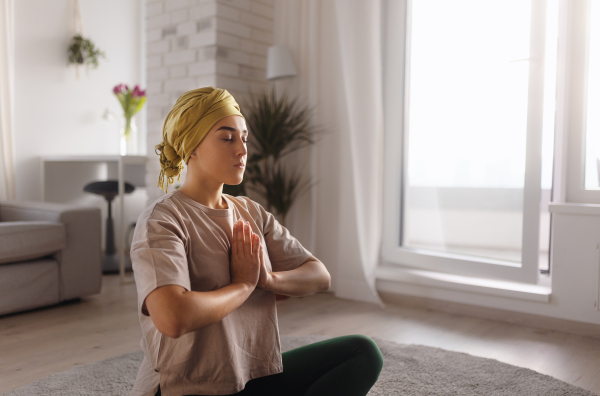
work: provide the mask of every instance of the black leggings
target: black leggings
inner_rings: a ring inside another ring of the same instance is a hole
[[[365,396],[377,380],[383,365],[383,357],[376,343],[368,336],[357,334],[337,337],[317,342],[287,351],[282,353],[283,372],[253,379],[247,382],[243,390],[232,395],[293,396],[334,396],[338,395],[351,396]],[[155,396],[161,396],[160,387]]]

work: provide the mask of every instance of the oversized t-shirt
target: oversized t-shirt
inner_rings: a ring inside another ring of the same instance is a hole
[[[138,312],[142,333],[141,347],[144,355],[131,396],[154,396],[160,386],[162,396],[199,395],[225,395],[240,392],[249,380],[282,372],[283,368],[274,294],[257,287],[243,304],[218,322],[176,338],[167,337],[158,331],[149,315],[144,302],[148,294],[159,286],[179,285],[190,291],[204,292],[217,290],[231,283],[229,265],[234,223],[241,218],[250,223],[253,232],[259,235],[266,267],[269,272],[293,270],[304,263],[311,255],[276,219],[259,204],[247,197],[222,194],[227,203],[228,209],[214,209],[203,205],[176,190],[159,199],[143,211],[137,221],[130,253],[138,297]]]

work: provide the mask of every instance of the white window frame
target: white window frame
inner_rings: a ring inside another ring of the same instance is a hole
[[[384,187],[383,210],[387,215],[383,219],[382,250],[382,264],[395,266],[424,269],[460,275],[498,279],[533,284],[538,283],[539,239],[541,191],[541,179],[544,82],[543,64],[545,49],[544,41],[545,29],[546,1],[542,0],[532,0],[532,32],[530,42],[531,54],[529,79],[526,154],[526,172],[524,188],[522,258],[521,263],[443,252],[400,246],[402,222],[402,188],[407,166],[403,132],[407,130],[408,101],[410,88],[408,84],[410,73],[407,54],[410,54],[411,0],[393,1],[389,0],[384,3],[384,52],[384,129],[385,137],[384,160]],[[561,27],[559,22],[559,37]]]
[[[600,190],[586,190],[584,177],[585,173],[586,141],[587,100],[588,92],[589,59],[591,0],[579,0],[577,1],[569,1],[565,8],[569,18],[569,24],[566,38],[565,61],[565,81],[562,93],[567,100],[557,116],[563,123],[566,160],[561,165],[561,172],[566,178],[566,187],[561,190],[555,201],[577,203],[600,204]]]

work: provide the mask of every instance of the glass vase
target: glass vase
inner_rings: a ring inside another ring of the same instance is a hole
[[[120,155],[133,155],[137,154],[137,127],[135,121],[135,117],[131,116],[130,118],[125,117],[125,125],[121,128],[120,133]]]

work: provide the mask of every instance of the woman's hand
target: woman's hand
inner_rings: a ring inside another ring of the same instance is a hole
[[[261,261],[259,278],[256,286],[264,290],[268,291],[272,291],[271,289],[274,279],[272,273],[267,270],[264,258],[262,256],[264,249],[261,249]]]
[[[260,243],[260,238],[252,231],[249,223],[245,223],[241,220],[234,225],[231,252],[230,265],[231,283],[242,283],[247,284],[253,288],[256,287],[259,279],[260,269],[263,264],[262,246]]]

